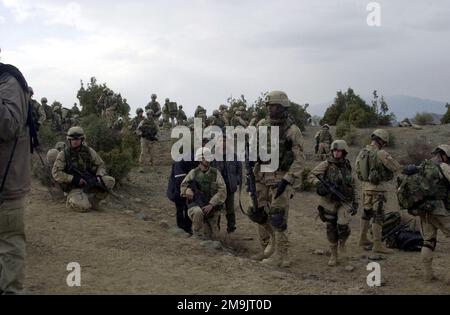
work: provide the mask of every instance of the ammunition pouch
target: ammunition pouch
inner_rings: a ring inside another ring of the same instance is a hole
[[[270,224],[276,229],[281,232],[285,231],[287,228],[287,224],[285,216],[285,212],[283,209],[279,208],[274,208],[270,209]]]

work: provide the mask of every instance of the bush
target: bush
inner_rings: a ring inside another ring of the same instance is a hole
[[[127,150],[123,151],[119,148],[115,148],[109,152],[104,152],[100,151],[99,154],[104,161],[106,165],[106,169],[108,174],[116,179],[116,182],[120,182],[124,178],[125,178],[135,164],[133,158],[131,150]]]
[[[422,125],[429,125],[433,123],[433,116],[429,113],[422,112],[424,113],[416,113],[416,114],[413,120],[415,124]]]
[[[59,133],[52,130],[50,125],[46,124],[40,126],[38,134],[38,138],[40,142],[41,147],[45,150],[51,148],[53,148],[55,144],[59,141],[65,141],[65,137],[64,135]]]
[[[441,119],[441,124],[446,124],[450,123],[450,105],[449,103],[445,103],[447,104],[445,105],[447,109],[447,111]]]
[[[357,140],[359,136],[358,129],[353,126],[345,122],[339,122],[336,128],[336,135],[338,139],[342,139],[346,141],[347,145],[353,145],[357,143]]]
[[[120,139],[117,139],[113,134],[112,129],[108,128],[106,120],[102,118],[97,117],[95,114],[91,114],[83,119],[81,124],[85,132],[87,144],[97,151],[101,151],[106,152],[111,151],[115,147],[120,146]]]

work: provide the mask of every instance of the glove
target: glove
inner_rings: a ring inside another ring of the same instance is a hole
[[[353,202],[352,204],[352,208],[349,212],[351,216],[352,216],[356,215],[358,211],[359,205],[357,202]]]
[[[80,186],[81,177],[78,175],[74,175],[72,180],[71,183],[73,185],[77,187],[81,187]]]
[[[278,183],[277,187],[277,191],[275,196],[274,199],[276,199],[283,194],[286,189],[286,188],[289,184],[289,182],[284,179],[283,179]]]
[[[319,183],[316,189],[316,191],[318,195],[323,197],[328,195],[329,193],[328,189],[321,183]]]

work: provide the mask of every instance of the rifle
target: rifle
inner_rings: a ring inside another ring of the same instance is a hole
[[[204,194],[200,189],[198,182],[195,180],[191,180],[188,184],[188,188],[190,188],[194,193],[194,197],[192,201],[187,204],[188,209],[193,207],[196,206],[200,207],[202,209],[209,204],[209,201]],[[220,208],[220,206],[214,206],[206,218],[209,218],[213,216],[214,212]]]
[[[315,154],[318,154],[319,148],[319,142],[317,139],[315,147]]]
[[[257,211],[259,208],[257,196],[256,191],[256,183],[255,176],[253,172],[254,164],[254,162],[251,162],[249,158],[249,141],[246,141],[245,146],[245,158],[246,176],[246,180],[247,192],[251,194],[250,195],[251,198],[254,211]]]
[[[382,237],[382,240],[383,242],[391,236],[397,234],[397,233],[402,231],[409,226],[409,224],[415,219],[413,218],[407,222],[394,228],[388,233]]]
[[[70,166],[69,173],[73,173],[79,176],[84,180],[86,181],[86,185],[82,188],[84,193],[88,193],[93,190],[96,189],[100,191],[101,192],[110,194],[112,196],[117,199],[121,201],[122,200],[118,195],[113,192],[104,184],[103,180],[99,181],[98,182],[97,176],[94,175],[86,171],[87,172],[82,172],[76,168]]]
[[[347,198],[331,184],[329,183],[320,176],[316,175],[315,176],[326,189],[333,195],[338,198],[339,201],[350,210],[353,212],[355,211],[355,210],[352,205],[347,202]]]

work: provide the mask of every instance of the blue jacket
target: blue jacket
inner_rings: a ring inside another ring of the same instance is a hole
[[[172,165],[171,174],[170,174],[168,186],[166,194],[169,199],[174,202],[178,199],[183,199],[180,195],[180,188],[181,184],[185,177],[190,171],[198,166],[198,162],[194,161],[185,161],[183,160],[178,162],[174,162]]]
[[[241,184],[242,180],[242,163],[238,161],[235,155],[235,161],[212,161],[211,165],[219,170],[225,182],[227,190],[227,193],[233,193],[237,191],[237,187]]]

